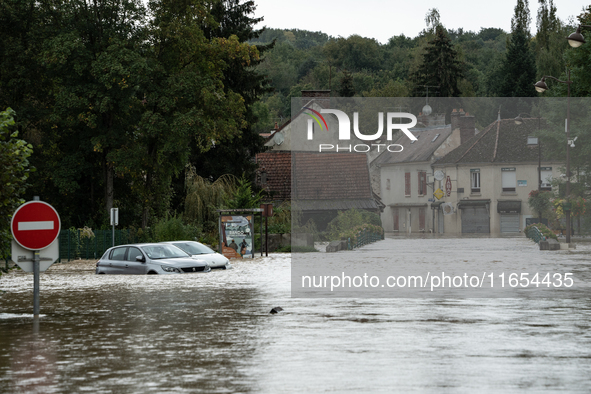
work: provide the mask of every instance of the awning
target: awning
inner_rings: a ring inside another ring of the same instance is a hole
[[[459,201],[457,205],[458,209],[467,208],[465,207],[484,206],[490,204],[491,200],[489,199],[485,199],[487,200],[463,200]]]
[[[397,203],[393,204],[389,204],[390,207],[400,208],[403,207],[413,208],[414,207],[427,207],[428,204],[426,203]]]
[[[508,213],[519,214],[521,211],[521,201],[519,200],[516,200],[512,201],[498,201],[497,204],[497,212],[500,213]]]

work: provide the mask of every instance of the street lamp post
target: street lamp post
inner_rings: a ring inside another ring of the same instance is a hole
[[[552,76],[544,76],[541,80],[534,84],[536,91],[542,93],[548,89],[544,79],[549,78],[561,83],[567,84],[567,107],[566,130],[567,143],[566,150],[566,204],[562,207],[565,213],[566,223],[566,243],[570,245],[571,235],[571,226],[570,187],[570,144],[571,146],[570,137],[570,87],[572,83],[570,76],[570,69],[567,69],[567,81],[563,81]]]
[[[535,138],[535,143],[530,143],[530,137],[528,137],[528,145],[536,145],[537,143],[538,149],[538,193],[542,192],[541,191],[542,180],[541,173],[541,141],[539,136]],[[514,120],[515,124],[520,125],[523,123],[523,119],[521,115],[526,115],[524,114],[519,114]],[[542,222],[542,214],[541,210],[538,214],[538,218],[540,223]],[[537,130],[539,135],[540,127],[540,123],[541,117],[538,117],[538,126]]]
[[[571,222],[571,209],[569,197],[570,197],[570,155],[569,148],[574,145],[570,139],[570,87],[572,83],[570,76],[570,69],[567,69],[567,81],[563,81],[551,76],[544,76],[541,80],[534,84],[535,90],[541,93],[548,89],[544,79],[548,78],[553,79],[561,83],[567,84],[567,109],[566,132],[567,139],[566,158],[566,203],[563,208],[565,213],[566,221],[566,243],[570,245],[571,227],[570,220]],[[571,47],[576,48],[586,43],[585,39],[581,33],[581,27],[591,28],[589,25],[579,25],[575,32],[570,34],[567,38],[568,42]]]

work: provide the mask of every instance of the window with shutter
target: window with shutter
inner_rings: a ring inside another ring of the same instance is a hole
[[[411,196],[411,178],[410,180],[411,175],[410,172],[406,172],[405,175],[405,196]]]
[[[474,193],[480,193],[480,169],[470,169],[471,179],[471,192]]]
[[[419,196],[424,196],[426,193],[426,172],[422,171],[418,171],[418,192]]]
[[[502,168],[502,191],[505,192],[515,192],[516,190],[516,185],[517,181],[515,168]]]

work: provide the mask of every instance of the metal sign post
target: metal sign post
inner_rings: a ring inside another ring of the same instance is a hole
[[[110,223],[112,226],[112,246],[115,246],[115,226],[118,225],[118,208],[111,208],[110,215]]]
[[[34,304],[33,313],[35,318],[39,318],[40,308],[40,260],[39,251],[34,251],[33,267],[34,271]]]
[[[273,204],[261,204],[260,207],[263,213],[263,217],[265,218],[265,254],[267,258],[268,256],[268,217],[271,217],[273,214]]]
[[[11,232],[13,236],[12,249],[12,260],[26,272],[34,272],[34,289],[33,312],[35,320],[39,317],[40,309],[40,272],[45,270],[59,258],[59,246],[57,239],[62,225],[57,211],[50,205],[35,197],[35,201],[30,201],[20,206],[13,215],[11,221]],[[43,266],[40,265],[43,260]]]

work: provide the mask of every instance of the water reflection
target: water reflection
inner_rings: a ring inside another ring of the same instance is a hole
[[[44,300],[42,310],[45,314],[38,334],[32,334],[32,319],[0,319],[0,329],[3,333],[0,340],[1,392],[78,392],[82,391],[107,392],[183,391],[188,392],[249,392],[253,387],[250,377],[244,374],[244,367],[257,351],[258,334],[264,323],[260,321],[264,316],[257,289],[194,289],[190,291],[176,289],[143,291],[123,289],[117,291],[88,291],[83,294],[61,294],[54,300]],[[10,302],[3,302],[3,310],[10,309]]]

